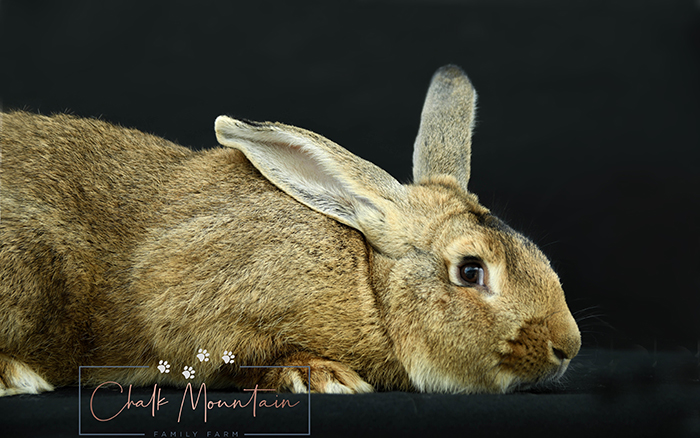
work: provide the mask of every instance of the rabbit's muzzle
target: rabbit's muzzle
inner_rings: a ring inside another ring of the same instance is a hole
[[[571,360],[578,353],[580,346],[580,336],[577,330],[568,330],[557,336],[560,330],[549,329],[555,322],[546,320],[532,320],[524,323],[515,338],[508,341],[511,351],[502,358],[501,367],[506,369],[516,376],[518,381],[522,384],[530,385],[558,380],[565,372]]]

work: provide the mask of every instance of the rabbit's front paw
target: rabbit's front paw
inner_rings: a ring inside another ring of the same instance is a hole
[[[307,393],[309,386],[312,392],[338,394],[368,393],[374,391],[373,387],[362,379],[359,375],[345,364],[324,359],[312,358],[301,359],[298,354],[295,360],[287,361],[282,365],[293,366],[288,368],[276,368],[267,374],[264,387],[275,388],[279,391],[289,391],[295,393]],[[309,369],[304,367],[309,365]]]

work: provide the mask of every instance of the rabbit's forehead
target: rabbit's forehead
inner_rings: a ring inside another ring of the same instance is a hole
[[[446,248],[449,253],[463,258],[468,256],[483,257],[487,254],[501,255],[503,251],[503,245],[506,240],[512,240],[517,233],[497,218],[486,211],[466,207],[445,215],[436,221],[439,225],[436,230],[433,246]]]
[[[416,243],[442,255],[445,260],[451,263],[458,263],[469,257],[477,257],[487,262],[498,263],[503,262],[507,255],[512,256],[523,251],[539,253],[531,242],[511,228],[478,202],[478,198],[473,193],[466,193],[454,185],[448,184],[451,180],[439,181],[418,187],[415,199],[420,205],[414,205],[414,211],[419,211],[422,218],[414,236],[420,236]]]
[[[436,242],[435,249],[444,248],[446,258],[455,263],[469,257],[475,257],[489,261],[493,260],[503,253],[502,243],[498,240],[494,234],[482,229],[479,229],[473,221],[466,220],[459,220],[462,218],[455,218],[443,229],[441,242]]]
[[[478,198],[475,194],[463,191],[454,178],[447,176],[441,175],[418,185],[410,185],[406,186],[409,192],[409,197],[412,207],[420,211],[430,211],[438,215],[448,212],[457,211],[467,211],[479,215],[489,214],[489,210],[480,204]]]
[[[508,226],[498,218],[489,214],[485,215],[477,215],[473,214],[455,215],[445,223],[440,237],[433,242],[433,251],[443,251],[443,256],[449,263],[458,263],[467,258],[476,257],[492,265],[502,265],[508,271],[517,270],[537,271],[538,275],[549,274],[556,275],[550,266],[549,261],[534,243]],[[523,276],[523,272],[510,272],[519,276]]]

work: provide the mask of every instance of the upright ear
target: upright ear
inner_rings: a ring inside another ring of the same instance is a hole
[[[435,176],[442,175],[449,175],[456,178],[463,190],[467,191],[470,174],[471,137],[474,124],[477,95],[465,73],[458,66],[448,65],[439,69],[433,76],[422,111],[420,126],[414,146],[413,163],[413,173],[414,183],[424,182]]]
[[[215,130],[219,144],[239,149],[256,168],[273,184],[298,201],[313,209],[362,232],[371,244],[381,251],[391,251],[388,241],[392,241],[391,228],[387,223],[398,220],[400,207],[407,199],[406,188],[380,168],[358,157],[324,137],[302,129],[277,123],[261,123],[240,121],[221,115],[215,122]]]

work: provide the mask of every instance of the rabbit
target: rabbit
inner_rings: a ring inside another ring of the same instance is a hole
[[[2,150],[0,244],[0,394],[38,393],[78,383],[79,367],[106,366],[80,369],[80,382],[91,387],[109,380],[134,385],[205,383],[215,388],[263,388],[300,393],[363,393],[388,390],[446,393],[506,393],[559,380],[581,347],[581,337],[556,273],[537,246],[499,220],[469,191],[471,143],[477,95],[464,71],[450,64],[434,73],[425,101],[413,153],[413,183],[403,185],[381,169],[316,133],[280,123],[244,121],[220,115],[214,125],[220,147],[197,152],[140,131],[64,114],[45,116],[19,111],[1,114],[0,139]]]

